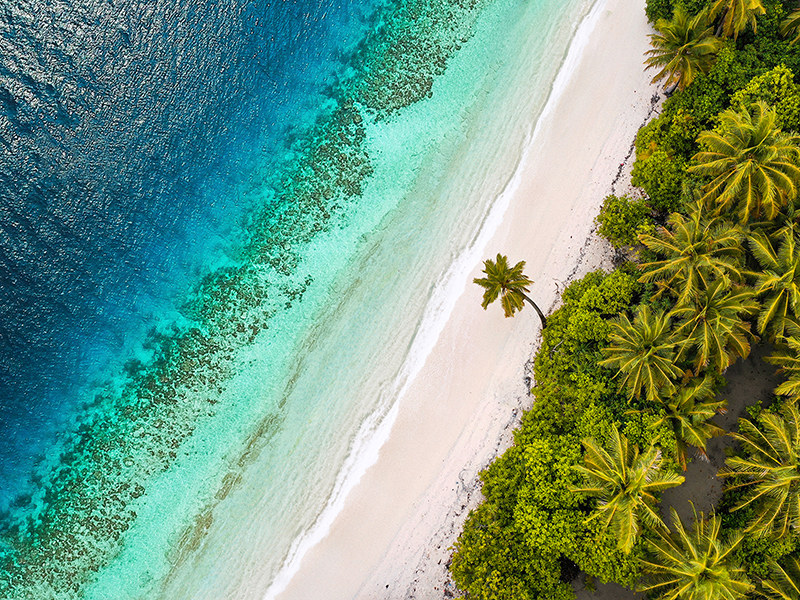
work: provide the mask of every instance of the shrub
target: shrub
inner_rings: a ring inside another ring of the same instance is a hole
[[[614,195],[610,195],[605,198],[601,209],[596,221],[599,226],[598,233],[610,241],[615,248],[634,245],[638,243],[638,234],[643,233],[652,233],[654,229],[653,221],[650,215],[650,208],[644,199],[632,199],[628,196],[618,197]]]
[[[731,99],[731,106],[740,108],[758,100],[763,100],[774,108],[778,117],[778,124],[785,130],[800,131],[800,87],[794,81],[794,74],[784,65],[779,65],[773,69],[752,79],[745,87],[734,94]]]
[[[680,206],[683,181],[686,176],[687,161],[681,157],[676,157],[665,150],[656,146],[640,150],[639,143],[637,138],[637,158],[632,169],[632,183],[645,191],[649,197],[652,207],[663,213],[673,212]]]

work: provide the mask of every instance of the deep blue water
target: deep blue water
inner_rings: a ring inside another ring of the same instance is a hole
[[[208,269],[225,261],[240,241],[243,223],[264,172],[277,169],[294,134],[312,119],[374,8],[371,2],[319,0],[300,2],[164,0],[155,2],[12,2],[0,10],[0,511],[24,491],[32,468],[70,425],[73,416],[150,329],[175,319],[175,301]]]
[[[129,587],[129,598],[149,597],[200,544],[217,504],[227,497],[257,453],[285,433],[284,453],[294,451],[293,431],[283,431],[295,377],[294,344],[314,327],[314,311],[324,303],[355,245],[398,202],[393,191],[384,198],[368,191],[385,149],[372,138],[395,113],[429,98],[450,57],[472,36],[479,13],[492,0],[366,0],[295,2],[238,1],[218,4],[201,0],[70,4],[48,1],[4,6],[0,14],[0,433],[0,597],[34,600],[121,597],[120,581]],[[405,156],[399,140],[388,152]],[[387,165],[383,178],[402,165]],[[314,392],[301,399],[313,406]],[[413,168],[400,179],[413,181]]]

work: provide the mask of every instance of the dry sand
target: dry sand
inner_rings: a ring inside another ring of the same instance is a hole
[[[534,353],[540,323],[530,308],[513,319],[504,319],[499,305],[485,312],[480,307],[481,289],[467,285],[425,366],[401,401],[397,420],[376,464],[370,468],[348,497],[328,536],[307,553],[299,570],[279,600],[309,600],[431,598],[450,597],[456,592],[445,570],[451,547],[467,514],[480,498],[477,474],[511,442],[511,432],[531,400],[528,362]],[[536,281],[530,292],[546,311],[553,308],[568,281],[596,268],[611,268],[612,249],[593,234],[593,219],[608,192],[626,193],[625,175],[629,168],[635,132],[657,108],[657,90],[643,71],[642,62],[650,31],[644,15],[644,0],[598,0],[603,5],[586,47],[562,95],[536,135],[522,170],[522,179],[500,226],[486,248],[485,257],[506,253],[511,261],[527,260],[526,274]],[[468,280],[480,275],[481,264],[476,264]]]

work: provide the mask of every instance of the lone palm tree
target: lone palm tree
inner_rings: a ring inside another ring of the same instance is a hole
[[[738,475],[748,479],[744,483],[733,485],[729,489],[748,487],[750,492],[731,510],[735,511],[752,505],[755,509],[755,517],[745,530],[761,536],[773,535],[779,538],[800,526],[800,430],[798,426],[800,419],[797,406],[792,404],[785,407],[783,416],[766,411],[759,416],[757,424],[747,419],[739,419],[739,432],[728,434],[741,443],[746,456],[734,456],[726,459],[726,467],[718,474],[724,477]]]
[[[737,282],[743,279],[741,271],[743,252],[741,245],[744,235],[741,228],[720,217],[708,217],[699,201],[691,207],[688,216],[677,213],[670,214],[668,228],[659,227],[655,235],[643,234],[639,236],[640,241],[650,249],[665,257],[663,260],[642,264],[640,268],[645,272],[640,278],[641,282],[657,282],[660,288],[659,294],[667,289],[677,296],[678,304],[684,304],[696,293],[708,287],[712,281],[728,276]]]
[[[750,331],[750,324],[743,320],[743,316],[755,315],[758,311],[759,305],[754,299],[754,292],[747,288],[738,288],[730,289],[730,283],[725,276],[713,282],[704,290],[695,293],[689,303],[672,309],[671,315],[681,320],[676,327],[675,336],[679,341],[680,351],[677,358],[687,356],[693,349],[695,356],[695,372],[699,374],[700,368],[711,367],[722,373],[739,357],[746,358],[750,351],[750,339],[754,338]]]
[[[655,493],[681,484],[685,478],[661,470],[662,460],[660,450],[652,446],[644,453],[640,455],[638,447],[631,447],[627,438],[613,425],[607,449],[602,447],[593,439],[582,440],[585,447],[585,466],[574,467],[583,475],[585,486],[573,490],[598,497],[597,511],[592,518],[599,517],[603,519],[605,528],[610,528],[618,540],[618,547],[626,553],[631,551],[640,532],[640,521],[650,527],[665,527],[657,511]]]
[[[780,244],[777,250],[772,240],[764,234],[758,233],[752,235],[750,239],[752,252],[762,267],[762,271],[758,273],[754,287],[756,295],[764,295],[757,325],[759,333],[764,333],[769,328],[776,340],[785,336],[787,326],[797,322],[798,311],[800,307],[800,245],[792,227],[786,227],[776,234]]]
[[[736,39],[739,33],[745,29],[749,23],[755,33],[756,29],[756,16],[765,14],[766,12],[761,0],[713,0],[710,9],[710,19],[716,18],[718,14],[723,14],[723,19],[720,27],[723,34],[728,37],[732,36]]]
[[[655,68],[661,69],[653,79],[653,83],[665,79],[665,88],[676,86],[682,91],[691,83],[698,73],[707,73],[713,65],[716,55],[724,44],[721,40],[713,35],[713,28],[708,25],[708,14],[704,11],[694,16],[689,15],[682,6],[677,6],[671,20],[660,19],[655,23],[656,34],[650,34],[652,49],[644,54],[650,57],[645,60],[646,69]]]
[[[650,582],[640,590],[659,592],[658,600],[735,600],[743,597],[754,588],[740,566],[733,561],[732,553],[741,541],[741,534],[734,534],[726,540],[720,538],[721,520],[716,514],[707,519],[701,511],[699,516],[695,510],[693,530],[687,531],[674,508],[670,508],[674,532],[656,531],[654,536],[647,540],[651,556],[641,560],[645,571],[650,577]]]
[[[716,414],[725,412],[726,401],[713,401],[713,377],[708,375],[701,379],[695,379],[672,395],[659,397],[665,414],[656,422],[652,423],[651,428],[656,429],[663,424],[669,425],[673,430],[676,440],[676,459],[684,471],[687,469],[688,447],[693,446],[704,455],[706,443],[710,438],[726,434],[725,430],[710,421]]]
[[[534,301],[526,294],[533,281],[523,274],[525,261],[521,261],[513,267],[509,267],[507,257],[498,253],[495,262],[490,259],[485,260],[483,273],[488,276],[484,278],[476,278],[472,281],[485,289],[481,306],[485,309],[500,296],[506,318],[511,317],[518,310],[523,310],[523,301],[527,301],[537,313],[542,323],[542,328],[546,328],[546,318]]]
[[[703,131],[698,137],[698,141],[704,149],[693,157],[700,163],[689,168],[691,172],[715,177],[703,189],[705,193],[702,199],[709,205],[716,203],[719,211],[729,211],[737,206],[739,219],[743,224],[753,217],[764,217],[769,220],[774,219],[782,208],[797,196],[797,187],[800,180],[800,170],[796,163],[800,150],[798,143],[800,139],[796,135],[783,133],[776,125],[776,112],[762,101],[758,101],[739,110],[728,109],[720,114],[720,130]]]
[[[674,388],[673,380],[683,376],[683,371],[676,364],[675,341],[670,327],[671,323],[669,316],[662,311],[653,314],[648,305],[642,305],[638,309],[632,323],[624,313],[610,322],[611,330],[609,336],[610,346],[601,350],[605,357],[598,364],[619,369],[621,375],[620,390],[627,389],[629,400],[640,397],[643,389],[647,400],[654,400],[658,398],[659,391],[664,388],[671,392]]]

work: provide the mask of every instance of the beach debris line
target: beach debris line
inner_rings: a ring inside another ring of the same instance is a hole
[[[486,278],[476,278],[472,281],[485,289],[481,306],[485,309],[500,296],[506,318],[514,316],[515,312],[523,309],[525,300],[534,308],[542,322],[542,328],[546,328],[546,318],[538,306],[527,294],[528,288],[533,282],[523,272],[525,261],[518,262],[514,267],[510,267],[506,256],[498,253],[495,260],[488,259],[484,260],[484,268],[482,272],[486,274]]]

